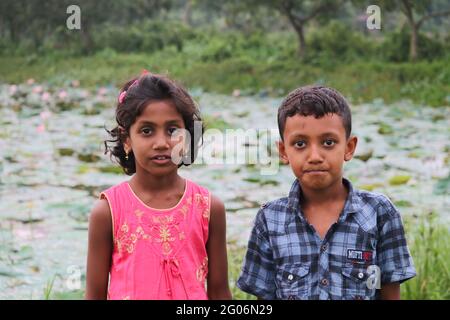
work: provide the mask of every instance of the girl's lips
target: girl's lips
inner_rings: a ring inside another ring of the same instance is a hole
[[[155,164],[160,164],[160,165],[169,163],[171,161],[171,157],[170,156],[162,155],[158,155],[150,158],[152,162],[157,163]]]

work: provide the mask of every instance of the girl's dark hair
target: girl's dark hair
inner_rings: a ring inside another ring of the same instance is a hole
[[[190,144],[187,155],[184,159],[187,159],[178,166],[189,165],[194,162],[201,140],[204,129],[202,124],[200,135],[198,131],[194,136],[194,125],[196,121],[201,121],[200,115],[197,105],[185,89],[174,81],[165,76],[156,74],[148,73],[132,79],[123,85],[120,91],[121,94],[115,111],[117,126],[111,130],[105,129],[112,138],[104,141],[105,150],[105,154],[110,153],[110,157],[114,157],[121,166],[127,175],[131,175],[136,172],[135,159],[133,152],[128,153],[128,161],[125,157],[124,143],[130,132],[130,128],[143,111],[150,101],[171,100],[183,119],[186,129],[190,134]]]
[[[332,88],[321,86],[305,86],[296,89],[289,93],[282,103],[278,110],[278,127],[282,140],[285,127],[286,119],[297,114],[304,116],[313,116],[316,118],[320,118],[328,114],[336,114],[341,116],[346,133],[346,137],[349,138],[351,133],[352,126],[351,121],[351,112],[347,102],[343,96],[336,90]]]

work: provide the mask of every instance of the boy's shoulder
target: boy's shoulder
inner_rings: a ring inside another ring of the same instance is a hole
[[[399,214],[397,209],[388,196],[380,193],[358,189],[351,187],[351,193],[348,199],[349,202],[348,207],[350,211],[355,214],[355,218],[364,228],[368,230],[384,224],[386,221]],[[294,211],[290,207],[289,197],[283,197],[263,203],[260,208],[256,217],[256,221],[268,225],[281,225],[290,218]]]
[[[265,225],[264,229],[277,229],[284,225],[290,214],[292,214],[289,208],[289,197],[283,197],[277,199],[266,202],[261,205],[255,219],[257,225]]]
[[[355,219],[362,227],[368,231],[371,229],[373,230],[381,228],[388,221],[401,215],[389,197],[384,194],[376,192],[364,190],[353,188],[350,201],[355,215]]]
[[[395,214],[397,210],[392,202],[389,197],[384,194],[376,192],[359,189],[353,189],[353,196],[355,200],[360,202],[359,205],[363,207],[359,209],[363,210],[368,207],[369,207],[375,210],[380,214]]]

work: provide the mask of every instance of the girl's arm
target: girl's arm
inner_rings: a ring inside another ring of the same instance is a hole
[[[207,294],[209,299],[230,299],[232,298],[228,282],[227,249],[226,246],[226,218],[224,205],[219,199],[214,196],[211,196],[211,202],[209,228],[209,236],[207,244],[208,260]]]
[[[102,199],[97,202],[91,212],[89,220],[87,269],[86,284],[86,290],[85,299],[107,299],[108,280],[113,246],[112,233],[112,223],[109,205],[106,199]]]

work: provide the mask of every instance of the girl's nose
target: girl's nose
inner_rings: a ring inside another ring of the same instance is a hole
[[[162,134],[160,134],[156,136],[153,144],[153,149],[155,150],[168,149],[169,147],[169,142],[167,138]]]

